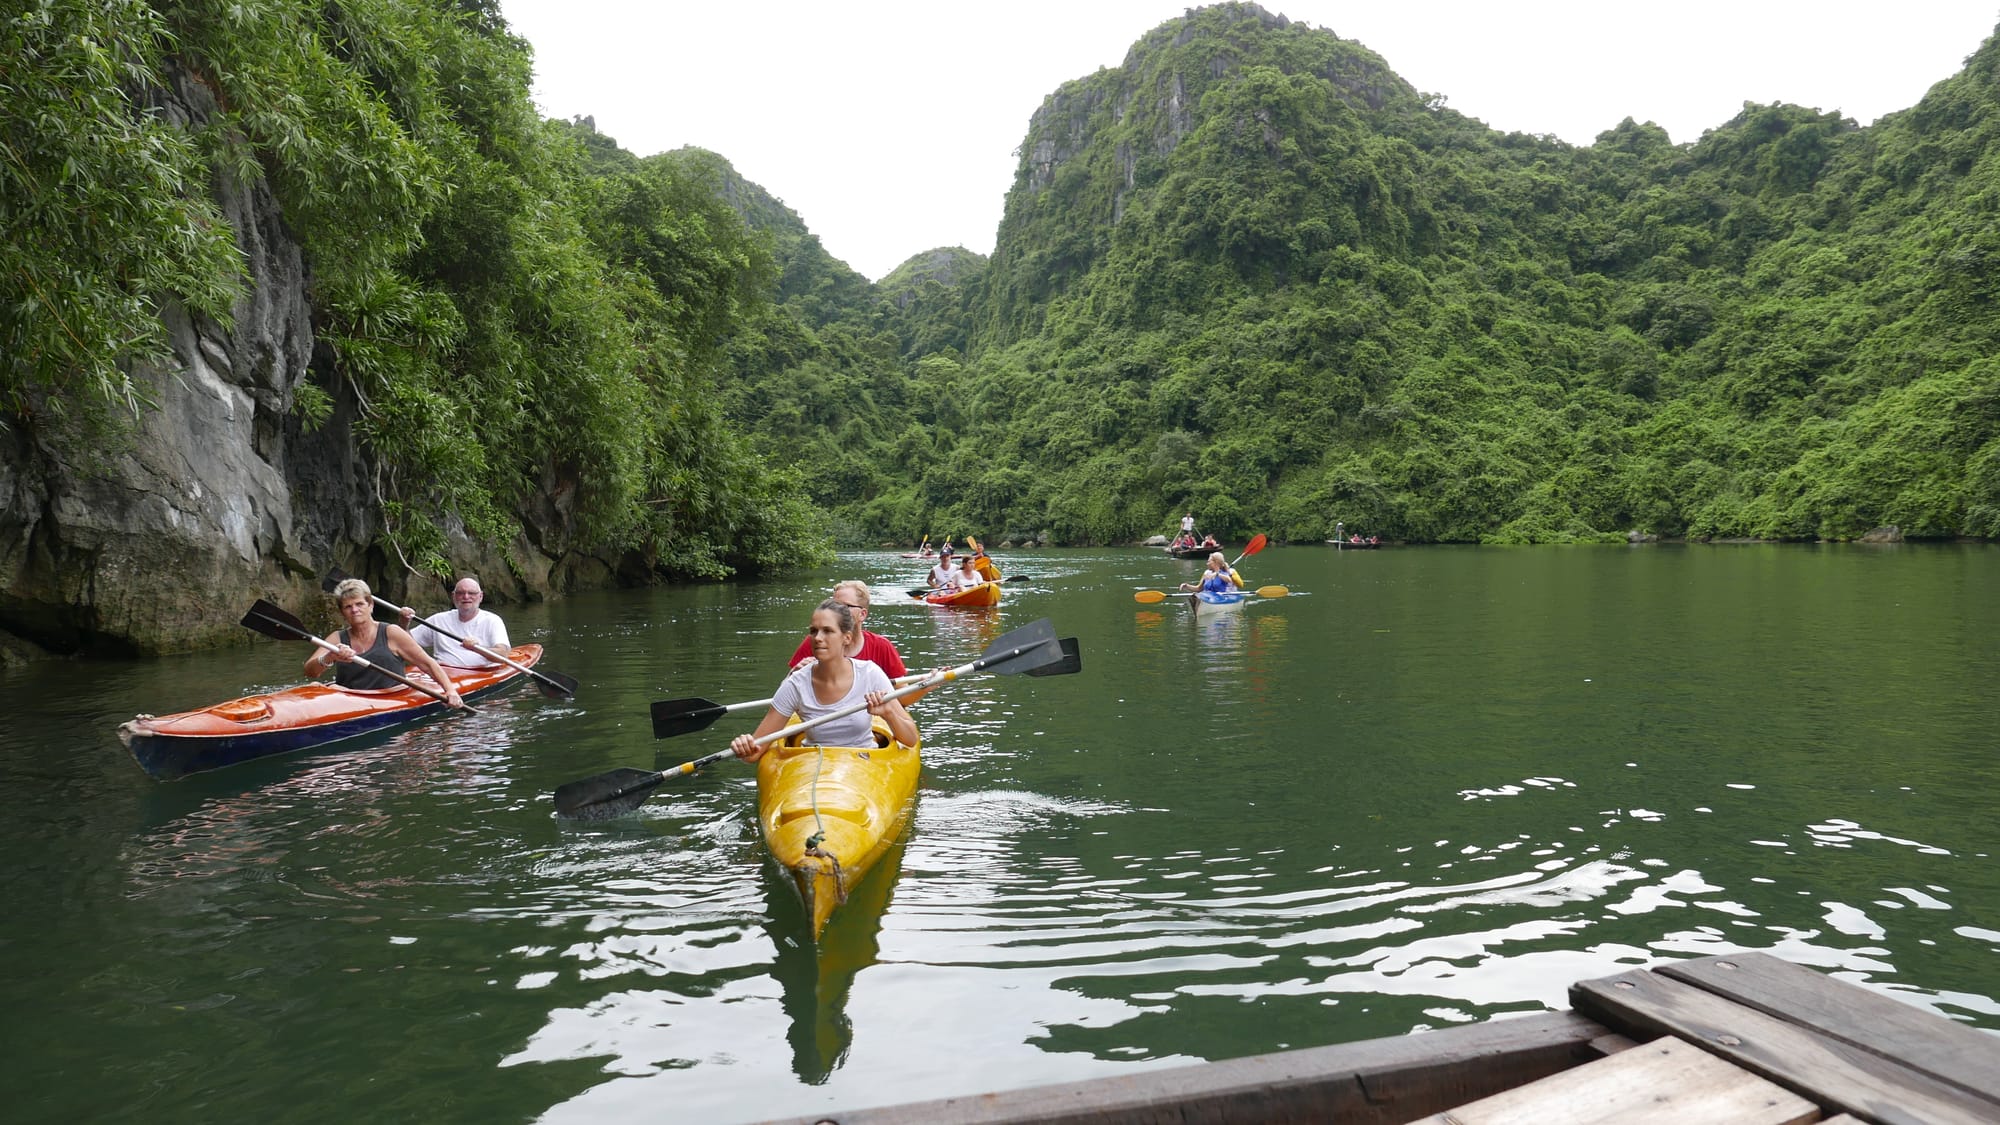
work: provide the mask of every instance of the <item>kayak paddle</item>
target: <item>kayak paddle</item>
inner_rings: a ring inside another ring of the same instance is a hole
[[[1232,570],[1243,559],[1256,554],[1263,550],[1268,542],[1267,536],[1260,532],[1250,540],[1243,551],[1234,561],[1229,564]]]
[[[1157,604],[1172,596],[1178,596],[1189,591],[1180,591],[1170,592],[1156,589],[1138,591],[1133,598],[1140,604]],[[1268,585],[1244,592],[1265,598],[1278,598],[1288,596],[1290,592],[1287,587],[1280,585]]]
[[[656,773],[627,767],[565,784],[553,791],[556,813],[565,818],[593,820],[617,817],[638,809],[665,780],[690,774],[700,768],[735,756],[728,748]],[[1049,619],[1043,619],[999,637],[978,659],[966,665],[933,673],[890,694],[888,698],[902,699],[979,671],[1010,675],[1064,662],[1066,655]],[[759,746],[767,746],[831,721],[867,710],[865,700],[803,723],[784,727],[756,740]]]
[[[312,633],[293,614],[260,598],[240,622],[245,627],[277,640],[303,639],[328,652],[337,652],[339,647]],[[382,672],[409,687],[442,701],[447,698],[441,689],[418,682],[404,674],[356,655],[352,662]],[[469,713],[476,713],[476,709],[461,700],[460,709]]]
[[[656,740],[705,730],[726,714],[769,706],[774,700],[768,698],[722,705],[701,696],[678,699],[654,701],[650,706],[653,734]],[[1068,637],[1057,640],[1062,654],[1060,659],[1048,665],[1025,669],[1026,675],[1039,676],[1073,674],[1081,670],[1078,638]],[[924,676],[912,674],[897,678],[894,682],[898,688],[921,681]]]

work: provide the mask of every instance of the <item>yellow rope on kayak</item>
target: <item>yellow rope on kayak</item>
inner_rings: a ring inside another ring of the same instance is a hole
[[[805,842],[804,855],[827,860],[831,863],[838,904],[844,904],[847,899],[846,888],[838,856],[819,847],[826,834],[820,814],[817,798],[819,780],[823,770],[825,747],[818,745],[814,777],[811,789],[812,799],[812,810],[815,822],[815,832]]]

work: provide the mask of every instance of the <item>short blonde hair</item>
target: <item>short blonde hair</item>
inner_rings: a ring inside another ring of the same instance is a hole
[[[869,608],[871,604],[868,584],[861,580],[848,579],[837,582],[832,588],[832,593],[837,596],[841,591],[846,590],[854,594],[861,608]]]
[[[372,599],[372,591],[366,582],[358,578],[350,577],[338,583],[332,592],[338,604],[356,597],[366,600]]]

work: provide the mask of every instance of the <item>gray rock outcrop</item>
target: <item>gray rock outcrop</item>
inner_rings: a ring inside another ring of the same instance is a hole
[[[353,433],[355,402],[336,389],[332,418],[308,434],[293,411],[296,389],[314,371],[314,340],[305,257],[266,185],[238,183],[223,174],[212,187],[243,255],[247,285],[228,329],[173,304],[163,310],[174,361],[162,369],[135,367],[132,374],[156,404],[113,444],[94,443],[27,424],[0,430],[0,665],[47,653],[147,654],[249,641],[238,619],[257,595],[287,606],[312,623],[333,624],[317,576],[332,564],[377,580],[385,596],[405,601],[407,568],[373,550],[381,526],[371,467]],[[504,548],[478,543],[454,527],[448,546],[452,564],[479,575],[496,601],[547,594],[558,568],[523,539]],[[215,111],[210,91],[183,76],[153,96],[171,120],[199,124]],[[442,608],[442,592],[424,591],[406,600]]]

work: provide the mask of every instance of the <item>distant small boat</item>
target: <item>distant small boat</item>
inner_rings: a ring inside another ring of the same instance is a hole
[[[1353,550],[1362,550],[1377,549],[1382,545],[1379,538],[1363,539],[1350,538],[1346,540],[1336,539],[1331,539],[1324,541],[1330,545],[1335,545],[1338,549]]]
[[[1183,546],[1170,546],[1166,548],[1170,556],[1177,559],[1205,559],[1211,554],[1223,550],[1219,544],[1208,546],[1201,545]]]

